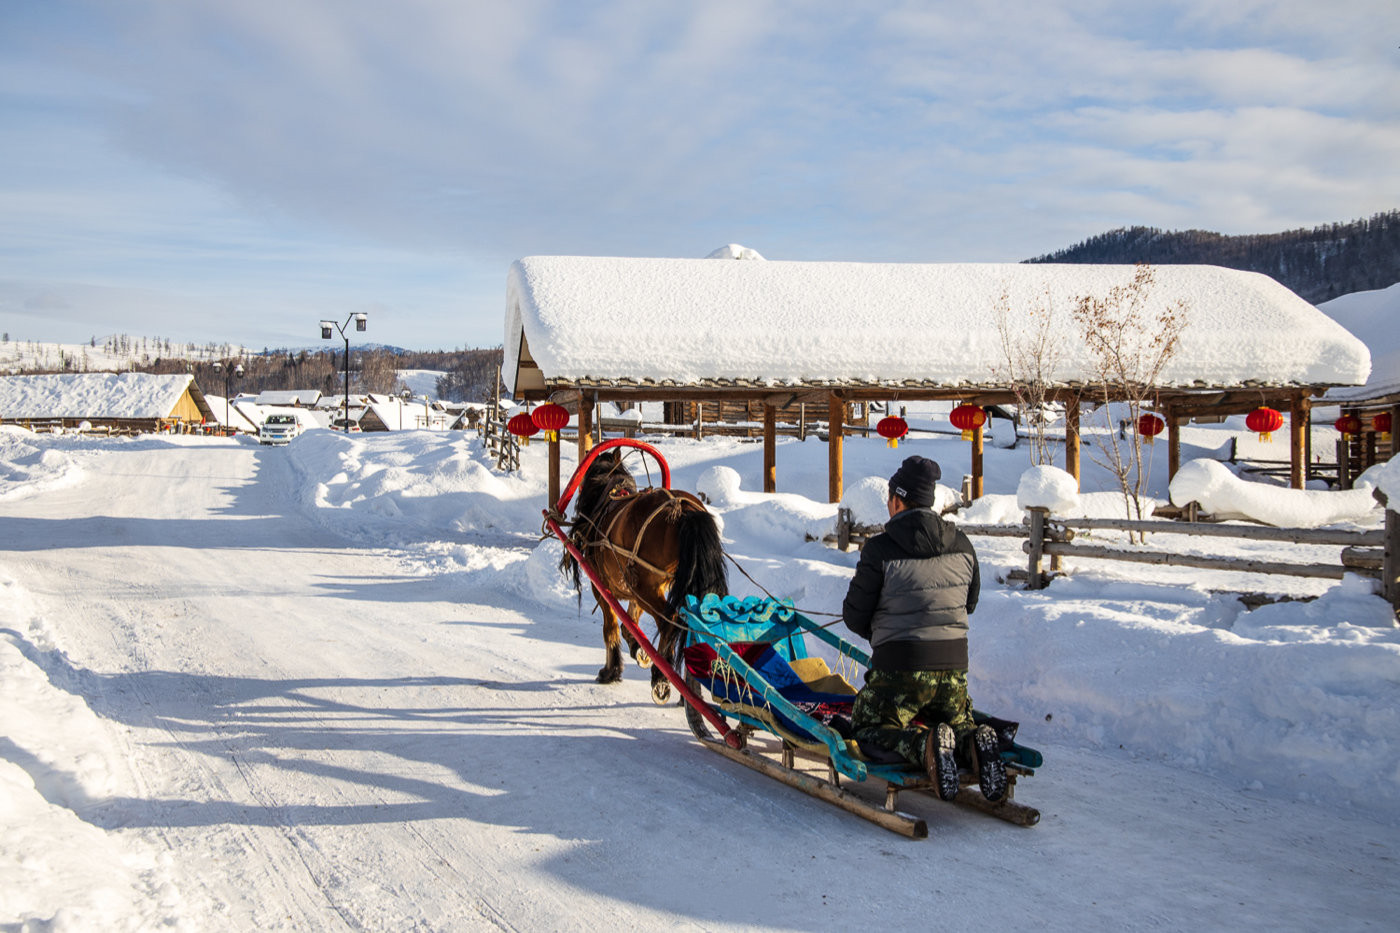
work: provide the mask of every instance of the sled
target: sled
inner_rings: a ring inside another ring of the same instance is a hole
[[[689,597],[679,613],[686,631],[684,674],[658,653],[650,639],[605,584],[587,556],[575,547],[559,523],[589,466],[604,451],[621,446],[637,448],[656,460],[663,488],[670,488],[669,466],[659,452],[642,441],[615,438],[594,447],[582,461],[554,507],[544,511],[544,527],[556,536],[654,665],[682,698],[689,728],[703,746],[749,768],[910,838],[927,838],[927,821],[897,809],[902,791],[937,793],[927,773],[913,766],[870,761],[832,725],[854,703],[855,688],[819,658],[807,655],[806,637],[810,635],[834,649],[840,666],[868,668],[869,655],[799,613],[790,602],[752,597]],[[1013,800],[1017,778],[1032,775],[1042,762],[1040,753],[1014,742],[1015,725],[974,712],[974,717],[997,727],[1007,774],[1005,798],[993,803],[979,793],[974,775],[964,771],[955,802],[1027,828],[1039,822],[1040,812]],[[880,781],[886,786],[884,806],[875,805],[842,787],[842,777],[851,782]],[[817,773],[803,769],[815,762]]]
[[[937,795],[927,771],[910,765],[881,763],[867,759],[849,736],[850,712],[856,691],[840,671],[869,667],[866,653],[795,610],[789,602],[753,597],[743,598],[707,596],[703,600],[689,599],[681,612],[689,633],[684,653],[687,693],[703,699],[706,708],[687,704],[686,717],[692,732],[702,744],[725,757],[912,839],[928,837],[926,820],[898,810],[899,794],[905,790]],[[974,774],[964,769],[955,802],[1022,827],[1039,822],[1040,812],[1013,799],[1018,778],[1030,776],[1043,760],[1039,752],[1014,742],[1016,724],[974,712],[974,719],[990,724],[998,732],[1000,752],[1007,774],[1007,792],[1000,801],[990,802],[980,793]],[[885,785],[883,808],[843,788],[842,778],[852,782],[879,781]],[[733,722],[729,729],[744,739],[740,746],[717,739],[707,712]],[[838,671],[832,671],[824,658],[808,655],[806,640],[810,636],[835,649]]]

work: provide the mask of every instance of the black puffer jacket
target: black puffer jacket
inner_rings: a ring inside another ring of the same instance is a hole
[[[897,513],[885,526],[885,531],[866,542],[843,605],[844,621],[851,630],[871,641],[873,668],[884,670],[951,670],[968,668],[968,615],[975,610],[980,592],[980,573],[975,551],[965,535],[927,508],[914,508]]]

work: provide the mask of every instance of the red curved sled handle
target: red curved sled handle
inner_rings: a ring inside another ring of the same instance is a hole
[[[626,438],[617,438],[603,442],[591,449],[577,467],[569,483],[562,493],[555,507],[556,513],[564,514],[588,469],[599,455],[607,450],[619,447],[629,447],[638,449],[652,456],[657,462],[660,469],[663,488],[670,489],[670,471],[666,460],[656,448],[642,441]]]

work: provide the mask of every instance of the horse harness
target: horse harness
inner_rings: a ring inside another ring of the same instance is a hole
[[[673,507],[678,502],[683,510],[686,499],[678,498],[670,489],[654,487],[648,491],[665,493],[665,500],[649,513],[638,530],[631,548],[627,548],[610,540],[612,532],[624,511],[616,508],[601,538],[587,543],[587,547],[601,547],[610,550],[624,558],[624,568],[636,563],[662,577],[672,576],[672,572],[658,567],[639,555],[638,550],[650,525],[662,511]],[[610,501],[617,503],[637,494],[629,491],[616,489],[608,493]]]

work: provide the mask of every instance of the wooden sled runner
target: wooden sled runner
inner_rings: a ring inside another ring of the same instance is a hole
[[[705,699],[706,710],[687,705],[689,727],[702,744],[736,762],[903,835],[919,839],[929,835],[926,820],[897,809],[901,791],[936,792],[926,772],[906,764],[879,764],[863,758],[855,742],[843,736],[856,689],[830,669],[824,659],[807,655],[806,636],[814,637],[835,649],[842,667],[869,666],[868,655],[788,606],[770,599],[707,596],[703,601],[689,599],[680,614],[689,631],[684,664],[688,693]],[[981,796],[974,776],[965,770],[955,802],[1023,827],[1037,824],[1040,812],[1014,800],[1016,779],[1031,775],[1043,760],[1040,753],[1014,742],[1015,725],[975,713],[998,730],[1008,781],[1007,795],[995,804]],[[841,787],[841,778],[857,782],[875,779],[886,783],[883,809]],[[733,721],[732,730],[744,739],[742,747],[717,739],[704,712]],[[767,753],[747,740],[762,734]]]

